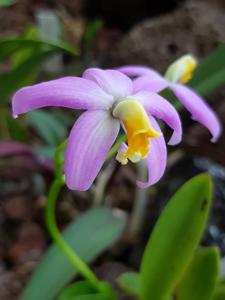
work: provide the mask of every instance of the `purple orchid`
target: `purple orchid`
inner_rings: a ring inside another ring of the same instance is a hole
[[[49,106],[54,106],[85,110],[74,124],[69,136],[65,156],[64,170],[67,185],[70,189],[82,191],[89,189],[100,170],[111,147],[117,138],[121,124],[127,136],[127,144],[121,143],[116,158],[120,163],[125,164],[129,161],[136,162],[142,159],[146,159],[148,170],[148,182],[137,181],[138,186],[144,188],[154,184],[161,178],[165,171],[167,160],[167,149],[163,135],[155,118],[163,120],[174,131],[168,143],[174,145],[180,142],[182,137],[182,128],[179,116],[175,108],[166,100],[156,93],[149,90],[138,88],[136,83],[120,71],[114,70],[103,70],[95,68],[86,69],[82,77],[67,77],[38,84],[20,89],[14,96],[12,102],[13,114],[15,118],[20,114],[36,109]],[[216,124],[212,124],[210,128],[214,138],[218,137],[218,122],[216,118]],[[209,109],[206,107],[207,115]]]
[[[136,162],[143,158],[146,158],[149,172],[149,177],[147,183],[137,182],[140,187],[147,187],[157,182],[163,174],[166,166],[167,156],[165,141],[160,129],[154,117],[161,119],[167,123],[173,130],[172,136],[169,142],[172,145],[179,143],[182,137],[182,129],[180,119],[178,114],[174,107],[166,100],[155,93],[146,91],[134,93],[133,84],[131,80],[127,76],[120,72],[115,70],[103,70],[95,68],[86,69],[82,77],[66,77],[26,87],[19,90],[14,96],[12,102],[12,108],[14,117],[32,110],[49,106],[59,106],[69,108],[86,110],[78,119],[75,123],[70,133],[65,154],[65,161],[64,168],[67,185],[70,189],[84,191],[90,187],[100,170],[111,147],[117,138],[121,124],[126,133],[128,145],[122,144],[118,152],[117,158],[122,164],[126,164],[128,160]]]
[[[215,113],[201,97],[195,92],[190,88],[184,85],[192,76],[192,74],[195,69],[197,65],[197,61],[193,56],[189,55],[185,55],[173,63],[168,69],[164,77],[154,70],[143,66],[124,66],[117,69],[130,77],[135,77],[133,81],[134,94],[144,90],[153,92],[158,93],[166,88],[170,88],[184,107],[191,113],[193,120],[197,121],[207,128],[212,135],[211,142],[216,142],[220,136],[221,132],[221,125]]]

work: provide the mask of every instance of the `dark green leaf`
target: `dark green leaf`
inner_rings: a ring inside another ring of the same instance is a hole
[[[58,300],[68,300],[72,299],[76,296],[81,295],[93,294],[97,292],[96,291],[93,287],[88,281],[81,281],[70,285],[70,286],[67,287],[62,291],[57,299]]]
[[[50,112],[42,110],[36,110],[31,112],[27,115],[29,123],[36,129],[39,134],[45,141],[49,146],[57,146],[66,136],[67,131],[66,128],[62,122],[61,122]]]
[[[194,73],[193,77],[188,84],[196,90],[202,95],[206,95],[213,91],[219,87],[225,84],[225,46],[222,46],[208,56],[202,61],[200,63],[197,69]]]
[[[103,21],[100,19],[97,19],[93,20],[89,23],[88,24],[85,31],[84,36],[84,44],[85,50],[88,50],[93,42],[95,37],[98,32],[102,28],[103,24]]]
[[[136,272],[126,272],[119,276],[117,280],[120,287],[122,289],[128,294],[137,296],[140,292],[140,281],[139,274]]]
[[[212,300],[225,300],[225,285],[223,286],[219,286],[217,287],[215,292],[212,298]]]
[[[29,137],[26,129],[21,122],[19,122],[11,117],[12,116],[7,116],[7,125],[10,135],[10,137],[14,140],[16,140],[25,143],[29,143]]]
[[[206,248],[199,251],[194,255],[188,267],[183,276],[176,289],[176,300],[198,300],[200,299],[209,300],[212,298],[218,278],[219,268],[219,254],[218,249],[214,247],[215,248]]]
[[[182,186],[169,202],[162,213],[155,226],[145,250],[141,265],[140,277],[141,291],[141,300],[163,300],[171,294],[189,263],[202,235],[207,219],[211,204],[212,192],[212,186],[210,177],[205,174],[194,177]]]
[[[17,1],[15,0],[0,0],[0,7],[3,6],[9,6],[15,3]]]
[[[83,260],[88,263],[92,261],[101,253],[115,242],[121,235],[124,229],[126,222],[124,216],[118,215],[106,208],[97,208],[89,211],[84,214],[77,220],[72,223],[63,234],[64,238]],[[49,300],[53,300],[66,284],[78,273],[57,246],[53,245],[49,250],[38,267],[23,293],[21,300],[38,300],[42,299]]]
[[[49,50],[36,54],[38,55],[33,55],[28,59],[24,62],[22,63],[6,74],[4,74],[0,75],[0,87],[1,85],[0,94],[0,104],[1,106],[5,104],[8,100],[9,96],[19,88],[24,85],[31,83],[36,76],[38,71],[40,70],[41,64],[44,61],[55,53],[55,50]]]
[[[68,299],[69,300],[113,300],[115,299],[111,297],[103,294],[88,294],[86,295],[76,296],[72,298]]]
[[[35,38],[33,39],[29,38],[29,39],[22,37],[17,37],[13,38],[0,40],[0,61],[10,56],[20,50],[30,49],[34,49],[38,47],[42,47],[43,50],[54,50],[57,52],[62,51],[67,53],[71,55],[76,55],[78,54],[78,50],[65,43],[61,42],[57,43],[51,43],[47,41]]]

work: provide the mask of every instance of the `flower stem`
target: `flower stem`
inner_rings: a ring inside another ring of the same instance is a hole
[[[57,226],[55,215],[55,208],[58,195],[60,191],[64,184],[64,179],[62,175],[59,167],[61,163],[60,164],[61,155],[60,150],[61,152],[65,148],[65,144],[61,144],[56,150],[55,161],[55,178],[51,186],[48,194],[46,206],[45,211],[45,217],[48,230],[52,238],[57,245],[63,252],[70,261],[75,268],[79,271],[81,275],[85,278],[98,290],[100,289],[100,282],[93,272],[91,270],[79,257],[63,238]]]

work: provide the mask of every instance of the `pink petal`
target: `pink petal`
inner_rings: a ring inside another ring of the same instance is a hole
[[[216,114],[203,99],[192,90],[186,86],[184,85],[179,84],[170,85],[172,90],[176,96],[187,110],[192,114],[192,119],[197,121],[207,128],[210,132],[212,135],[211,141],[216,142],[220,136],[221,134],[222,129],[221,124]]]
[[[143,91],[131,96],[133,97],[132,98],[141,102],[148,114],[148,115],[153,116],[162,120],[169,126],[173,129],[173,133],[169,141],[169,144],[172,145],[178,144],[181,141],[182,137],[182,127],[180,118],[178,113],[174,107],[165,99],[159,95],[158,94],[147,91]]]
[[[104,163],[107,154],[118,134],[120,126],[119,121],[112,118],[108,112],[104,111],[87,111],[81,115],[72,128],[68,141],[68,145],[65,154],[65,163],[64,168],[67,186],[73,190],[85,191],[85,190],[89,189]]]
[[[153,77],[151,76],[143,76],[139,77],[133,81],[134,88],[134,92],[137,92],[143,90],[147,90],[153,92],[158,93],[169,86],[169,82],[159,75],[157,75]]]
[[[146,188],[156,183],[160,180],[164,173],[166,168],[167,160],[167,150],[165,141],[163,135],[161,137],[155,138],[150,139],[150,150],[146,160],[148,169],[148,181],[146,182],[141,181],[137,181],[137,185],[141,188]],[[152,118],[151,117],[151,122],[155,130],[159,131],[161,132],[160,128],[156,121]]]
[[[115,98],[122,98],[126,97],[132,93],[133,89],[132,81],[125,75],[122,73],[118,71],[114,70],[103,70],[96,68],[89,68],[91,69],[87,69],[84,73],[82,77],[87,79],[92,80],[98,84],[105,92],[111,95]]]
[[[41,83],[23,88],[16,92],[13,97],[12,104],[12,108],[14,117],[22,113],[25,113],[35,109],[50,106],[57,106],[75,109],[105,109],[109,108],[112,104],[113,98],[102,90],[97,84],[89,80],[83,78],[75,77],[65,77],[63,78]]]
[[[124,66],[117,68],[117,70],[127,75],[128,76],[133,77],[137,77],[145,75],[147,75],[153,78],[156,77],[161,77],[161,76],[158,72],[151,68],[146,67],[137,65],[126,65],[128,66]]]

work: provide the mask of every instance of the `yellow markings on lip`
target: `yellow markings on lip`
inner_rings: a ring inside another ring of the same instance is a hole
[[[197,65],[197,61],[195,57],[191,55],[188,54],[181,57],[172,63],[168,68],[165,74],[165,78],[174,83],[186,83],[192,78],[194,70],[196,69]]]
[[[123,124],[125,130],[127,135],[128,148],[120,152],[117,156],[117,160],[121,162],[121,164],[125,164],[130,160],[133,162],[137,162],[146,157],[149,151],[149,138],[155,138],[161,136],[161,133],[157,132],[151,125],[149,118],[142,104],[137,101],[131,99],[123,100],[117,104],[113,111],[113,116],[120,119]]]

